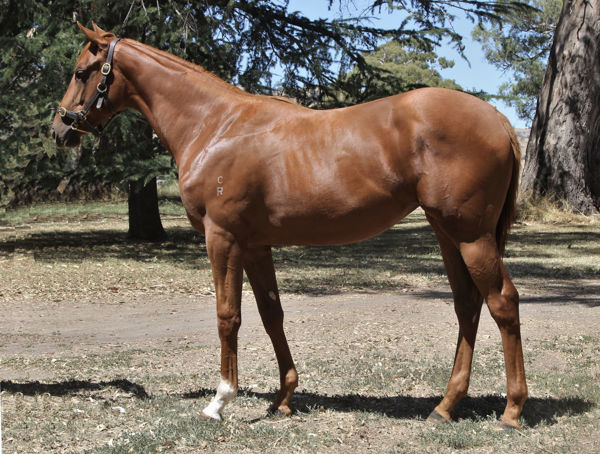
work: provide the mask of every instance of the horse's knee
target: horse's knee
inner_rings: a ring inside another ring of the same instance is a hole
[[[514,384],[509,384],[507,388],[507,394],[509,397],[509,401],[521,408],[522,408],[524,404],[528,397],[528,392],[526,384],[521,382],[517,382]]]
[[[237,335],[238,332],[241,325],[241,315],[238,313],[225,312],[223,313],[218,313],[218,329],[220,337],[225,338]]]
[[[520,296],[516,288],[508,277],[504,278],[501,294],[510,301],[514,304],[518,305]]]
[[[457,401],[467,396],[469,386],[470,378],[470,371],[466,371],[453,375],[448,383],[448,390],[453,393]]]

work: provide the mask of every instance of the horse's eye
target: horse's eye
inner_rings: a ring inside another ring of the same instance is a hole
[[[84,70],[77,70],[75,73],[75,78],[78,80],[85,81],[87,78],[87,72]]]

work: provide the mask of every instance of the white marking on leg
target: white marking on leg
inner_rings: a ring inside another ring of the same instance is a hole
[[[202,411],[205,415],[217,420],[222,421],[222,412],[224,408],[237,394],[237,389],[233,388],[227,380],[221,379],[215,396],[207,407]]]
[[[268,295],[273,301],[276,301],[277,298],[275,293],[274,291],[270,291],[269,290]]]

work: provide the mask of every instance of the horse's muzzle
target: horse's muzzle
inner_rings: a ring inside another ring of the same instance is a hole
[[[63,148],[68,148],[75,147],[79,145],[81,140],[81,134],[73,129],[68,125],[64,124],[60,119],[57,121],[55,120],[52,127],[51,132],[52,137],[55,141],[58,147]]]

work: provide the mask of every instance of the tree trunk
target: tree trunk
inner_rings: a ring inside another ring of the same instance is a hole
[[[565,0],[559,22],[557,26],[546,72],[527,148],[522,179],[523,191],[534,196],[546,196],[566,203],[569,207],[587,214],[599,213],[600,207],[600,6],[597,0]]]
[[[128,235],[130,238],[151,241],[160,241],[165,239],[166,235],[161,222],[158,206],[158,199],[156,178],[153,178],[144,186],[144,180],[132,181],[129,182],[129,196],[128,200],[129,212],[129,230]]]

